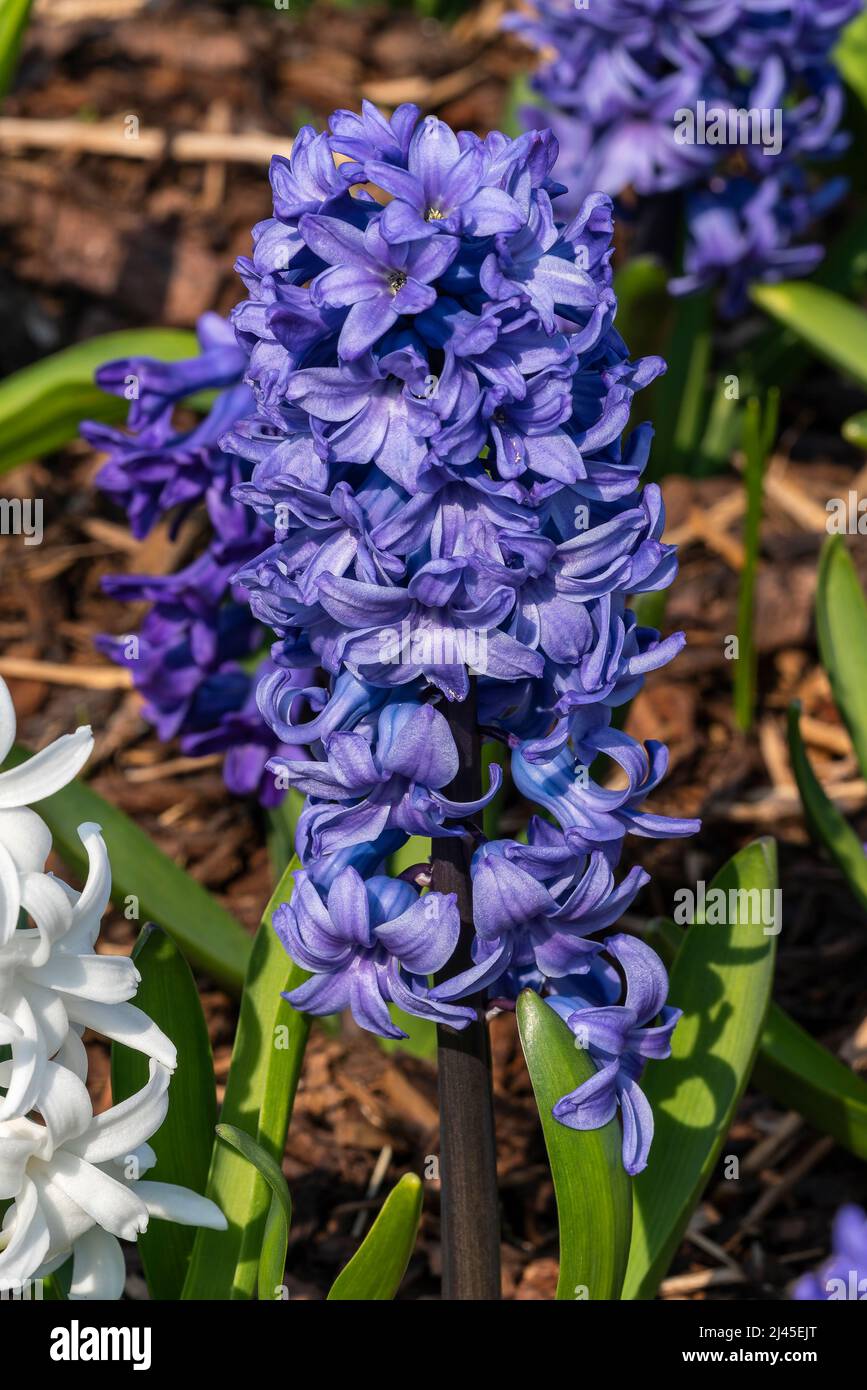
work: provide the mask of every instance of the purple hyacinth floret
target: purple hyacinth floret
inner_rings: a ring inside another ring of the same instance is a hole
[[[805,241],[813,225],[846,190],[843,180],[822,181],[819,162],[836,157],[848,142],[840,127],[845,102],[842,82],[831,56],[843,28],[863,7],[863,0],[665,0],[596,0],[579,6],[572,0],[533,0],[534,15],[508,15],[506,23],[543,55],[532,82],[543,108],[524,113],[529,125],[551,125],[561,145],[556,174],[568,188],[561,205],[573,211],[591,190],[603,189],[632,214],[664,195],[682,195],[687,229],[683,273],[672,281],[673,294],[720,286],[722,312],[731,318],[744,310],[750,281],[774,281],[809,274],[821,256],[821,247]]]
[[[409,883],[380,874],[364,878],[349,864],[338,872],[324,894],[304,871],[297,872],[291,903],[280,906],[274,916],[275,930],[294,961],[312,974],[308,980],[283,995],[297,1008],[319,1016],[351,1009],[356,1020],[370,1031],[391,1039],[405,1038],[407,1034],[392,1022],[387,1005],[392,1002],[411,1015],[461,1029],[476,1016],[471,1008],[440,1003],[432,998],[426,977],[446,964],[456,947],[460,926],[455,896],[429,893],[421,897]]]
[[[636,395],[665,369],[658,357],[633,362],[618,331],[611,269],[612,199],[590,188],[565,220],[557,216],[556,141],[548,130],[478,138],[404,105],[388,118],[366,102],[361,113],[336,112],[326,135],[302,130],[290,158],[273,161],[274,216],[255,229],[253,255],[238,264],[248,294],[232,316],[256,407],[227,426],[221,446],[249,470],[231,491],[267,541],[240,561],[232,579],[248,594],[251,615],[277,635],[256,703],[273,737],[298,750],[267,762],[275,783],[307,797],[297,828],[295,890],[274,920],[287,951],[311,976],[288,996],[294,1006],[322,1014],[348,1008],[362,1028],[394,1038],[393,1006],[446,1026],[462,1026],[481,1005],[510,1008],[523,987],[572,1000],[571,1010],[617,1008],[630,1023],[618,1035],[613,1100],[599,1124],[623,1106],[632,1169],[645,1161],[650,1131],[632,1087],[656,1029],[671,1030],[662,966],[647,947],[635,946],[656,981],[637,1004],[629,938],[606,935],[647,880],[641,869],[620,870],[626,837],[692,833],[697,822],[662,818],[643,806],[667,767],[662,745],[643,746],[613,727],[613,712],[640,691],[645,675],[673,658],[684,640],[637,624],[629,596],[666,587],[677,572],[657,487],[639,488],[653,431],[641,423],[623,440]],[[473,940],[457,965],[458,918],[455,903],[432,890],[424,862],[390,878],[388,861],[413,838],[466,837],[472,846]],[[461,764],[448,710],[472,696],[483,735],[500,749],[487,787],[468,800],[451,790]],[[479,823],[509,759],[516,791],[548,812],[529,821],[528,842],[484,839]],[[597,770],[604,761],[621,777],[615,791]]]
[[[208,540],[193,562],[171,574],[110,576],[104,583],[105,591],[121,600],[151,604],[137,633],[96,638],[98,649],[128,669],[143,700],[143,712],[161,740],[179,739],[184,754],[225,753],[223,772],[227,787],[237,794],[258,795],[265,805],[274,806],[283,796],[264,766],[277,752],[292,756],[298,750],[275,737],[257,712],[256,691],[260,675],[272,668],[265,654],[273,634],[252,614],[244,592],[233,578],[240,565],[259,552],[269,535],[266,526],[237,502],[233,491],[249,477],[248,462],[219,444],[228,430],[254,406],[254,395],[243,379],[248,358],[231,325],[215,314],[204,314],[198,324],[200,355],[184,361],[163,362],[148,358],[126,358],[106,364],[95,374],[98,386],[130,401],[126,431],[91,422],[82,426],[83,437],[109,457],[97,476],[97,484],[127,512],[133,536],[142,540],[163,517],[175,535],[188,518],[203,523]],[[208,413],[189,427],[176,423],[179,405],[201,392],[217,392]],[[297,674],[300,686],[313,679],[313,671]]]
[[[803,1275],[792,1288],[791,1297],[798,1301],[862,1301],[867,1299],[867,1213],[856,1205],[850,1204],[843,1207],[836,1213],[832,1228],[831,1255],[817,1270]]]
[[[551,1005],[565,1020],[579,1047],[588,1052],[598,1071],[555,1105],[553,1115],[565,1125],[580,1130],[593,1129],[609,1121],[619,1106],[623,1123],[622,1158],[627,1173],[636,1174],[646,1166],[653,1134],[653,1113],[639,1085],[647,1060],[670,1057],[672,1034],[682,1011],[665,1004],[669,985],[663,964],[647,944],[620,932],[606,939],[605,952],[622,967],[627,987],[623,1004],[586,1002],[580,992],[580,979],[576,994],[552,996]]]

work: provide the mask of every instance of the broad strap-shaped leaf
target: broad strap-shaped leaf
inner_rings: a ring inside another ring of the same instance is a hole
[[[0,102],[6,96],[12,85],[25,32],[28,23],[32,0],[0,0]]]
[[[216,1131],[218,1137],[242,1155],[264,1178],[271,1190],[271,1198],[259,1262],[258,1277],[258,1296],[261,1301],[273,1299],[281,1287],[284,1274],[289,1233],[292,1219],[292,1206],[290,1193],[280,1165],[254,1140],[246,1133],[229,1124],[219,1124]]]
[[[854,18],[844,30],[833,52],[834,61],[843,77],[856,94],[863,105],[867,108],[867,13],[863,12]]]
[[[38,812],[48,825],[59,853],[70,868],[83,877],[87,871],[87,858],[76,829],[84,822],[99,823],[108,849],[112,870],[112,900],[119,911],[134,910],[141,919],[154,921],[173,937],[189,959],[234,993],[240,992],[252,944],[240,924],[197,882],[165,855],[133,821],[84,784],[75,780],[56,793],[37,803]],[[29,751],[16,744],[9,754],[6,766],[18,766],[31,756]]]
[[[268,905],[254,943],[242,999],[231,1064],[220,1119],[252,1137],[278,1165],[281,1161],[310,1026],[309,1017],[294,1010],[280,995],[308,978],[287,956],[272,927],[273,914],[290,896],[297,859],[288,866]],[[263,1233],[270,1203],[267,1183],[235,1150],[216,1143],[213,1153],[207,1193],[224,1212],[230,1227],[227,1232],[198,1231],[183,1297],[187,1299],[250,1299],[256,1290]]]
[[[817,1129],[831,1136],[857,1156],[867,1159],[867,1083],[817,1040],[808,1033],[781,1007],[772,1001],[761,1036],[753,1077],[754,1084],[780,1105],[795,1110]],[[649,924],[648,939],[670,967],[685,937],[684,931],[668,919],[657,919]]]
[[[791,762],[808,821],[814,832],[824,845],[843,873],[853,893],[867,911],[867,854],[857,834],[837,807],[826,794],[812,768],[804,746],[799,727],[800,707],[794,702],[788,712],[788,737]]]
[[[415,1245],[423,1201],[423,1186],[417,1174],[405,1174],[391,1191],[368,1234],[359,1249],[337,1277],[327,1297],[329,1301],[386,1301],[394,1299],[404,1275]]]
[[[597,1130],[574,1131],[553,1118],[552,1110],[557,1101],[595,1074],[596,1068],[586,1052],[580,1048],[563,1020],[533,991],[525,990],[516,1004],[519,1032],[542,1125],[556,1195],[560,1240],[560,1266],[556,1299],[618,1300],[627,1264],[632,1216],[631,1182],[622,1165],[620,1124],[616,1117]]]
[[[836,293],[807,281],[789,281],[783,283],[755,285],[750,290],[751,297],[756,304],[779,322],[797,334],[814,352],[863,386],[867,387],[867,313]]]
[[[816,627],[821,658],[828,675],[834,699],[851,737],[863,776],[867,779],[867,603],[852,560],[840,536],[831,536],[824,545],[820,561],[816,598]]]
[[[168,1116],[150,1142],[158,1159],[146,1177],[205,1193],[217,1112],[213,1060],[206,1022],[195,980],[178,947],[168,935],[150,924],[145,924],[132,954],[142,978],[135,1001],[171,1039],[177,1048],[178,1062],[171,1084]],[[153,1219],[138,1243],[150,1294],[153,1299],[177,1300],[180,1296],[195,1236],[195,1228]],[[112,1093],[115,1104],[128,1098],[144,1086],[148,1077],[148,1059],[139,1052],[115,1043],[112,1048]]]
[[[804,1030],[782,1009],[773,1005],[768,1013],[754,1072],[754,1083],[780,1104],[797,1111],[814,1127],[827,1134],[862,1159],[867,1159],[867,1083]]]
[[[73,345],[24,368],[0,381],[0,472],[60,448],[78,436],[81,421],[89,419],[118,424],[126,418],[129,402],[101,390],[93,381],[95,370],[112,359],[139,356],[173,361],[195,356],[199,350],[195,334],[185,330],[144,328],[108,334]]]
[[[674,1033],[671,1059],[649,1062],[641,1084],[654,1112],[655,1131],[648,1167],[634,1180],[635,1208],[631,1249],[623,1294],[624,1299],[651,1298],[666,1271],[721,1152],[736,1107],[750,1077],[769,1005],[775,950],[777,870],[775,844],[765,838],[740,851],[716,876],[707,893],[708,906],[718,901],[713,891],[725,893],[724,923],[697,922],[690,927],[675,960],[670,980],[669,1002],[684,1011]]]

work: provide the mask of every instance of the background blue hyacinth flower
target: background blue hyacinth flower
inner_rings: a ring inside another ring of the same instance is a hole
[[[257,712],[256,691],[260,677],[273,668],[264,655],[273,635],[254,615],[234,577],[239,567],[263,546],[269,532],[255,514],[238,503],[233,492],[249,477],[248,461],[220,446],[225,435],[253,406],[253,394],[243,380],[247,359],[231,325],[214,313],[199,320],[200,355],[186,361],[167,363],[135,357],[108,363],[96,374],[99,386],[130,401],[126,430],[85,423],[81,431],[92,445],[109,455],[96,481],[127,513],[133,535],[143,539],[158,521],[168,518],[172,535],[185,523],[204,531],[204,546],[194,560],[175,574],[111,576],[103,582],[106,591],[121,600],[151,604],[137,633],[97,639],[100,650],[128,669],[143,700],[143,712],[163,741],[178,737],[182,751],[192,756],[224,751],[224,779],[232,792],[257,795],[267,807],[277,804],[284,795],[265,768],[271,755],[295,751],[274,736]],[[177,422],[178,410],[186,398],[204,391],[217,392],[207,415],[191,425]],[[314,673],[298,674],[299,685],[308,684]]]
[[[506,20],[542,57],[531,84],[543,105],[524,114],[530,126],[552,126],[562,149],[555,173],[569,189],[564,199],[574,206],[592,190],[601,189],[619,199],[621,208],[639,216],[646,200],[681,192],[686,228],[683,274],[674,277],[673,293],[720,285],[722,313],[732,318],[744,310],[749,281],[774,281],[808,274],[823,255],[820,245],[803,243],[815,223],[846,190],[842,180],[824,178],[820,164],[840,154],[848,140],[839,128],[844,106],[843,86],[830,54],[844,26],[862,9],[862,0],[823,5],[804,0],[766,4],[761,0],[734,0],[716,5],[700,0],[597,0],[577,8],[570,0],[534,0],[533,15],[511,14]],[[703,112],[764,112],[768,127],[758,138],[700,138],[683,123],[689,115],[698,120]]]
[[[798,1301],[815,1301],[864,1300],[867,1296],[867,1214],[856,1205],[850,1204],[840,1208],[835,1217],[831,1235],[831,1253],[827,1260],[815,1271],[802,1276],[793,1287],[791,1297]]]

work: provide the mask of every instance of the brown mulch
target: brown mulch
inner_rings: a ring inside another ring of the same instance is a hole
[[[867,1014],[864,919],[835,870],[808,840],[785,754],[785,710],[791,697],[802,699],[813,765],[867,839],[867,799],[817,657],[811,605],[825,501],[862,486],[858,458],[839,443],[839,386],[818,372],[784,407],[784,429],[767,496],[758,610],[759,698],[756,734],[748,739],[734,729],[725,635],[736,632],[739,485],[733,475],[700,483],[674,478],[665,484],[670,534],[681,543],[681,573],[671,597],[667,625],[686,629],[690,644],[673,666],[652,676],[630,715],[630,731],[671,744],[671,773],[654,802],[658,811],[703,816],[703,832],[690,842],[631,842],[629,853],[654,875],[629,920],[635,923],[670,910],[675,889],[711,876],[729,854],[759,834],[775,834],[779,844],[786,925],[779,940],[776,997],[817,1038],[857,1059],[851,1040]],[[154,5],[119,20],[36,21],[6,116],[121,121],[132,105],[143,127],[287,131],[368,95],[387,102],[415,98],[457,124],[482,130],[498,123],[519,50],[496,36],[497,3],[471,8],[452,34],[436,22],[385,9],[276,11],[268,7]],[[128,691],[87,688],[87,671],[104,664],[92,649],[93,634],[133,625],[130,613],[102,596],[99,580],[109,572],[169,569],[178,558],[163,529],[138,546],[91,484],[98,462],[82,444],[4,477],[3,493],[44,499],[45,539],[37,548],[8,537],[0,548],[0,655],[83,668],[82,686],[58,685],[47,679],[10,680],[23,739],[38,747],[83,721],[97,731],[91,783],[215,894],[252,932],[270,889],[271,875],[259,809],[226,795],[217,767],[171,767],[178,750],[158,745]],[[78,338],[143,322],[189,325],[204,308],[228,310],[240,294],[231,261],[248,249],[250,225],[270,211],[265,171],[229,164],[215,168],[46,152],[0,155],[0,306],[9,329],[0,342],[0,370],[4,373]],[[296,1213],[286,1275],[292,1297],[321,1298],[388,1186],[408,1168],[426,1175],[426,1214],[401,1297],[437,1297],[439,1269],[435,1071],[427,1061],[382,1049],[351,1024],[342,1037],[314,1028],[285,1157]],[[667,1297],[779,1298],[793,1276],[825,1252],[832,1213],[844,1199],[865,1201],[863,1166],[751,1089],[741,1105],[725,1148],[742,1161],[739,1181],[715,1175],[672,1268]],[[503,1220],[504,1291],[509,1299],[550,1299],[556,1282],[556,1215],[540,1132],[511,1016],[492,1021]],[[226,1078],[235,1014],[234,1002],[201,978],[220,1085]],[[100,1107],[111,1099],[106,1048],[92,1042],[92,1089]],[[116,914],[107,920],[103,950],[129,950],[135,927]],[[368,1188],[383,1149],[392,1153],[379,1193]]]

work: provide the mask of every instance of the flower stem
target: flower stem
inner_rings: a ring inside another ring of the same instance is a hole
[[[463,1001],[476,1009],[478,1020],[459,1032],[439,1026],[438,1041],[443,1298],[447,1300],[496,1300],[500,1298],[500,1239],[491,1063],[483,993]],[[462,930],[456,952],[448,967],[450,976],[472,964],[470,951],[473,935],[470,865],[472,849],[466,838],[440,838],[432,841],[433,890],[456,894]],[[446,793],[455,800],[477,799],[481,789],[481,748],[476,716],[475,681],[467,700],[444,707],[459,754],[459,772]]]

